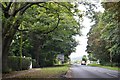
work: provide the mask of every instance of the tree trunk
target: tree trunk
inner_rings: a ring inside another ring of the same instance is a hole
[[[2,6],[2,8],[4,15],[2,15],[6,18],[5,21],[2,22],[3,29],[2,30],[2,44],[3,42],[2,47],[2,72],[6,72],[8,68],[7,59],[9,52],[10,45],[15,34],[18,29],[19,26],[21,22],[20,16],[22,19],[22,16],[27,9],[33,5],[33,3],[27,4],[23,6],[21,6],[18,8],[16,3],[11,3],[8,5],[5,6],[7,7]],[[16,16],[17,13],[18,13],[20,14]],[[8,12],[11,11],[10,13]]]
[[[11,32],[9,32],[4,36],[2,36],[2,72],[4,72],[8,71],[8,66],[7,62],[9,51],[10,45],[15,34],[17,30],[13,29],[12,28]],[[11,33],[11,34],[10,35],[10,33]],[[7,35],[7,36],[6,37],[6,35]]]
[[[36,45],[35,49],[34,53],[35,51],[34,55],[35,53],[35,58],[37,62],[38,65],[40,65],[39,62],[39,58],[40,50],[39,45]]]
[[[9,48],[12,41],[12,37],[8,37],[4,39],[2,46],[2,72],[4,72],[8,71],[7,56],[8,58]]]
[[[113,66],[112,63],[112,52],[110,52],[110,60],[111,68]]]

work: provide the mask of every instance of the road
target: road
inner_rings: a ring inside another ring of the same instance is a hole
[[[106,80],[107,80],[107,78],[110,78],[108,80],[110,80],[110,79],[114,80],[114,79],[117,80],[118,80],[118,71],[110,70],[104,68],[96,67],[87,66],[85,65],[73,64],[70,69],[71,78],[88,78],[94,80],[98,80],[100,77],[101,79],[102,77],[102,79],[103,80],[104,80],[104,79],[103,78]]]

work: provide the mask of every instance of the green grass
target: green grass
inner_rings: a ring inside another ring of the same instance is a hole
[[[98,64],[88,64],[88,66],[93,66],[100,67],[102,65]]]
[[[120,68],[116,67],[107,66],[103,66],[99,64],[89,64],[89,66],[93,66],[105,68],[112,70],[115,70],[120,71]]]
[[[36,71],[25,74],[17,77],[15,78],[61,78],[62,75],[66,75],[64,74],[68,71],[69,67],[68,65],[62,65],[64,66],[60,66],[50,67],[37,69]]]

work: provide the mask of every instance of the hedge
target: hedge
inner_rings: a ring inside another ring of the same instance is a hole
[[[29,69],[31,62],[31,57],[27,57],[23,58],[25,57],[13,56],[9,56],[8,59],[8,67],[13,71],[25,70]],[[20,60],[22,60],[21,63],[22,61],[22,65],[20,64]]]

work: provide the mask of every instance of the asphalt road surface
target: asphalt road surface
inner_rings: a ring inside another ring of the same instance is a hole
[[[92,80],[99,80],[101,78],[103,80],[112,80],[110,79],[115,80],[120,80],[118,77],[119,77],[119,75],[118,71],[111,70],[103,68],[98,67],[94,67],[83,65],[77,64],[73,64],[70,69],[71,73],[71,78],[88,78]],[[106,79],[103,79],[104,78]]]

